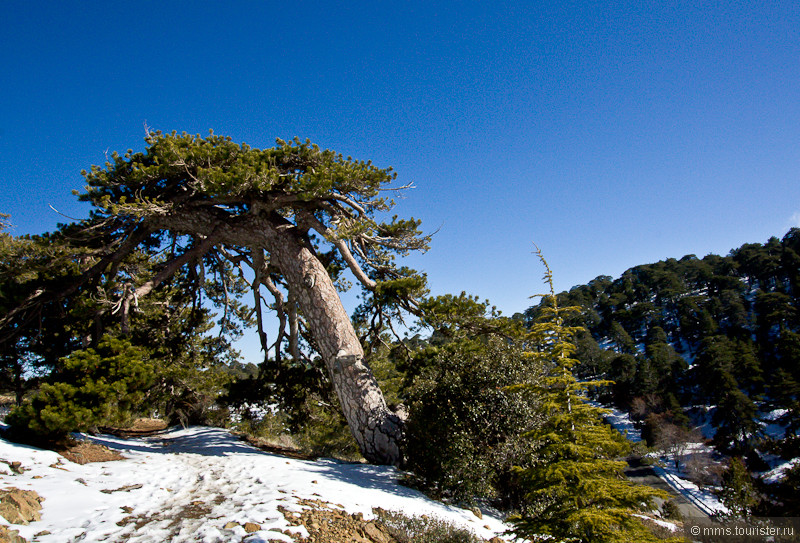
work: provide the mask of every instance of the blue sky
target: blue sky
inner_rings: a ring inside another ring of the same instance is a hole
[[[0,212],[10,213],[15,235],[51,230],[61,219],[47,205],[73,216],[86,215],[70,191],[82,188],[81,169],[105,162],[105,152],[143,149],[145,128],[206,134],[209,129],[260,149],[294,136],[398,171],[398,182],[416,184],[396,208],[398,215],[419,217],[428,231],[438,230],[430,251],[407,262],[427,273],[434,293],[466,291],[489,299],[508,315],[532,305],[527,296],[541,291],[542,268],[532,254],[533,241],[542,248],[554,272],[558,291],[603,275],[617,276],[631,266],[689,254],[726,254],[732,247],[782,236],[800,217],[800,2],[270,2],[3,2],[0,6],[2,49],[0,80]]]

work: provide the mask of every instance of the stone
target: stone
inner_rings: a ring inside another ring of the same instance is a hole
[[[27,491],[14,488],[0,491],[0,515],[12,524],[21,524],[26,525],[33,521],[41,520],[40,510],[42,498],[34,491]]]
[[[255,523],[250,522],[246,522],[248,523],[245,523],[244,528],[247,533],[253,533],[261,530],[261,529],[260,525]]]
[[[364,532],[373,542],[378,543],[388,543],[388,539],[384,533],[372,522],[368,522],[364,527]]]
[[[224,529],[228,529],[228,530],[236,528],[236,527],[240,525],[238,523],[233,521],[230,521],[225,524]]]
[[[27,540],[20,536],[18,531],[10,529],[6,526],[0,525],[0,543],[28,543]]]

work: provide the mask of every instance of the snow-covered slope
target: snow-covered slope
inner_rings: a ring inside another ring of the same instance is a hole
[[[125,460],[78,465],[67,461],[55,453],[0,440],[0,461],[21,462],[24,473],[16,474],[4,464],[0,464],[0,482],[2,486],[37,491],[44,499],[41,520],[26,526],[12,526],[28,539],[44,543],[62,543],[71,541],[186,542],[245,542],[292,541],[283,531],[288,530],[307,534],[302,527],[290,526],[278,508],[282,506],[291,511],[302,511],[301,500],[313,499],[335,504],[352,513],[359,512],[370,518],[374,507],[403,512],[408,515],[434,516],[471,529],[478,535],[487,539],[501,534],[509,528],[499,520],[486,515],[480,520],[473,512],[432,501],[420,493],[397,484],[398,472],[393,468],[343,463],[326,459],[315,461],[297,460],[263,452],[239,440],[223,429],[191,427],[184,429],[173,429],[148,438],[124,439],[108,436],[84,437],[119,451],[125,456]],[[243,526],[247,523],[257,524],[260,530],[248,534]]]

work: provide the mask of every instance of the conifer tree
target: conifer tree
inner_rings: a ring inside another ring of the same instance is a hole
[[[586,388],[609,384],[602,381],[578,382],[570,370],[578,362],[573,356],[576,348],[574,339],[580,328],[565,325],[565,317],[580,310],[576,307],[559,307],[553,287],[551,270],[537,247],[536,254],[547,269],[543,279],[551,291],[543,296],[547,304],[531,331],[529,341],[537,348],[526,355],[548,365],[550,370],[543,387],[532,384],[515,385],[514,390],[534,390],[541,394],[545,411],[546,423],[525,435],[532,441],[535,459],[532,466],[518,471],[522,484],[527,492],[528,502],[521,512],[511,518],[517,536],[537,541],[541,540],[590,543],[659,541],[633,514],[651,508],[653,498],[660,495],[658,491],[628,482],[622,473],[626,462],[615,460],[630,450],[625,438],[601,420],[605,410],[589,405],[586,396]]]
[[[104,167],[93,166],[85,175],[88,190],[78,197],[94,206],[89,218],[70,227],[69,238],[76,245],[93,249],[79,264],[77,277],[68,283],[34,291],[0,315],[0,350],[18,338],[20,329],[32,329],[42,311],[82,292],[96,293],[108,304],[97,308],[95,321],[114,315],[124,335],[131,334],[138,305],[180,271],[192,279],[192,291],[224,308],[224,315],[235,311],[235,297],[217,277],[240,271],[253,301],[255,322],[266,362],[273,351],[275,361],[287,354],[293,361],[314,363],[317,354],[364,457],[374,463],[399,464],[402,460],[404,413],[390,409],[366,361],[363,346],[341,301],[338,289],[348,282],[340,274],[347,269],[366,292],[368,320],[378,331],[389,321],[419,311],[419,300],[427,294],[424,275],[397,264],[396,258],[414,250],[426,251],[430,237],[419,230],[420,221],[388,216],[395,203],[388,195],[409,187],[392,185],[397,175],[389,168],[378,168],[370,162],[355,160],[297,139],[291,142],[278,140],[274,148],[261,150],[212,134],[205,138],[188,134],[148,132],[145,152],[113,153]],[[154,258],[163,251],[164,258],[155,269],[146,266],[141,273],[125,273],[121,266],[140,251]],[[273,343],[267,341],[264,312],[274,311],[278,321]]]
[[[95,426],[124,424],[129,421],[131,414],[140,409],[147,389],[152,385],[154,369],[144,350],[131,344],[128,340],[104,336],[96,348],[75,351],[61,361],[63,368],[54,382],[43,384],[30,402],[16,408],[5,419],[18,434],[32,433],[37,437],[50,442],[58,441],[64,438],[72,431],[85,431]]]
[[[753,480],[743,460],[739,457],[730,458],[728,467],[722,475],[721,488],[719,496],[724,505],[728,508],[729,516],[733,518],[747,518],[758,504],[760,499]]]

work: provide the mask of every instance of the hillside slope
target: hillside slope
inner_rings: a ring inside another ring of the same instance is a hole
[[[485,514],[481,520],[473,512],[433,502],[420,493],[397,484],[398,473],[394,468],[336,462],[328,459],[313,461],[291,459],[260,451],[219,428],[191,427],[184,429],[171,429],[151,437],[130,439],[107,436],[83,437],[122,453],[124,460],[79,465],[67,461],[59,454],[0,440],[0,482],[3,486],[35,491],[44,498],[41,521],[13,528],[30,541],[60,543],[75,541],[178,542],[262,542],[293,541],[290,532],[308,538],[308,530],[302,526],[293,526],[290,520],[309,507],[338,510],[374,518],[373,507],[402,512],[408,515],[437,517],[473,531],[478,536],[490,540],[509,528],[500,521]],[[10,462],[20,462],[22,474],[10,469]]]

